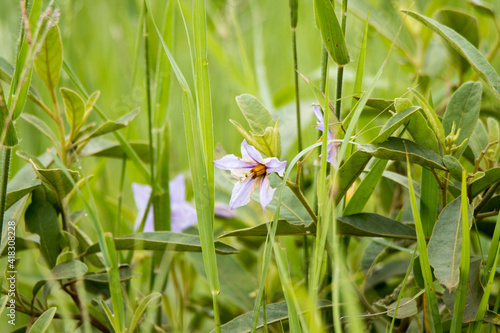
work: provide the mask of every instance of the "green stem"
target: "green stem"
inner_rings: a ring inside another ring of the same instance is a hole
[[[302,143],[301,126],[300,103],[299,89],[298,70],[297,44],[296,39],[296,31],[294,26],[292,29],[292,43],[294,63],[294,69],[295,89],[296,111],[297,128],[298,142],[298,152],[302,151]]]
[[[1,230],[0,239],[2,239],[1,236],[3,236],[7,226],[4,226],[4,215],[6,202],[7,186],[8,182],[9,172],[11,153],[12,148],[4,146],[2,150],[1,168],[2,176],[1,174],[0,185],[0,220]],[[1,245],[0,248],[4,248]]]
[[[300,189],[300,187],[296,184],[292,183],[291,181],[287,180],[287,185],[291,190],[304,207],[312,219],[315,224],[316,224],[318,219],[316,215],[311,207],[307,201],[307,200]]]
[[[155,173],[154,169],[155,161],[154,157],[153,140],[153,129],[152,120],[153,118],[151,104],[151,90],[150,77],[149,54],[149,43],[148,18],[147,14],[148,10],[146,5],[144,5],[144,39],[145,61],[146,83],[146,102],[148,121],[148,141],[149,145],[150,165],[150,184],[152,191],[150,196],[154,198],[156,192],[155,185]],[[154,221],[155,230],[159,230],[160,225],[161,221],[158,220],[160,214],[154,214],[157,212],[158,208],[155,200],[152,201],[153,207],[153,211]]]
[[[336,110],[335,108],[337,118],[340,122],[341,118],[342,94],[343,82],[344,66],[338,66],[337,73],[337,78],[336,101]],[[347,7],[348,0],[342,0],[341,19],[341,26],[342,32],[345,38],[346,31]]]

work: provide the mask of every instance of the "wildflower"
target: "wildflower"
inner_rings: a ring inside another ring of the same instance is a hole
[[[327,143],[327,162],[328,162],[333,165],[331,166],[336,166],[337,162],[336,158],[337,156],[337,148],[339,145],[339,143],[331,142],[331,141]],[[322,113],[319,107],[315,106],[314,105],[313,109],[316,116],[318,118],[317,125],[316,129],[320,130],[324,133],[325,126],[324,122],[324,118]],[[327,132],[327,139],[330,140],[336,139],[335,138],[329,129]]]
[[[234,209],[247,204],[250,200],[251,193],[258,187],[260,187],[260,202],[265,212],[265,207],[269,204],[272,199],[275,189],[270,187],[269,174],[275,172],[282,176],[285,170],[286,165],[286,161],[281,162],[275,157],[263,159],[260,153],[254,147],[249,145],[244,139],[241,146],[241,152],[242,158],[239,158],[232,154],[224,156],[223,158],[213,162],[216,167],[223,170],[230,170],[232,175],[239,180],[233,190],[229,205],[230,209]]]
[[[196,224],[197,222],[197,217],[195,208],[185,200],[185,182],[184,175],[182,173],[169,182],[171,219],[171,231],[176,232],[181,232],[185,229]],[[132,188],[135,202],[138,209],[137,219],[135,223],[134,230],[138,229],[140,225],[148,204],[151,193],[151,187],[148,185],[144,185],[133,183]],[[153,208],[150,206],[143,230],[145,232],[154,232],[154,221]]]

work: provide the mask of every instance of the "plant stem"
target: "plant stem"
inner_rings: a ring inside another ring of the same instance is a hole
[[[151,196],[154,197],[155,193],[155,173],[154,169],[155,163],[154,157],[153,140],[153,129],[152,120],[153,118],[151,104],[151,92],[150,77],[149,54],[149,43],[148,18],[147,14],[148,10],[146,5],[144,5],[144,49],[145,53],[146,95],[146,103],[148,122],[148,141],[149,145],[150,165],[150,171],[151,175],[150,179],[150,184],[152,191]],[[155,231],[157,226],[159,226],[158,216],[153,215],[155,216],[154,219]],[[157,210],[154,199],[153,201],[153,213]]]
[[[4,234],[6,228],[4,226],[4,216],[6,200],[7,188],[9,173],[10,162],[11,154],[11,147],[4,146],[2,150],[1,167],[1,173],[2,171],[0,182],[0,191],[1,189],[0,196],[0,218],[1,232],[0,236]],[[0,244],[0,248],[3,248],[2,244]]]
[[[292,43],[292,48],[294,68],[295,99],[296,105],[297,136],[298,138],[298,152],[302,151],[302,143],[301,126],[300,103],[299,89],[298,68],[297,41],[296,35],[296,31],[298,12],[298,0],[290,0],[290,15],[291,21]]]
[[[338,66],[337,71],[336,106],[335,110],[337,119],[341,122],[341,118],[342,94],[343,82],[344,66]],[[346,31],[347,7],[348,0],[342,0],[341,19],[341,26],[342,32],[345,38]]]
[[[291,190],[304,207],[312,219],[314,223],[315,224],[316,224],[318,219],[312,208],[310,206],[302,192],[299,186],[288,180],[287,181],[287,185]]]

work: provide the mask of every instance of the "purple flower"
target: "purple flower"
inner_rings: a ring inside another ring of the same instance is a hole
[[[171,231],[176,232],[181,232],[185,229],[196,224],[197,222],[197,217],[195,208],[185,200],[185,181],[183,173],[179,175],[169,182],[171,219]],[[151,187],[148,185],[144,185],[133,183],[132,188],[135,202],[138,209],[137,219],[135,223],[134,230],[138,229],[140,225],[148,203],[151,192]],[[150,206],[143,230],[145,232],[154,232],[154,218],[152,205]]]
[[[337,155],[337,148],[339,145],[339,143],[332,142],[328,142],[327,145],[327,161],[332,164],[332,166],[336,167],[337,161],[336,159]],[[324,123],[324,118],[322,113],[319,107],[315,106],[314,105],[313,109],[316,116],[318,118],[317,125],[316,129],[320,130],[324,133],[325,124]],[[327,140],[331,140],[335,139],[332,133],[328,129],[327,134]]]
[[[230,170],[232,175],[239,180],[233,190],[229,205],[230,209],[234,209],[247,204],[250,200],[251,193],[258,187],[260,187],[260,201],[263,209],[266,211],[265,207],[269,204],[272,199],[275,189],[270,187],[269,174],[275,172],[282,176],[285,170],[286,165],[286,161],[281,162],[275,157],[263,159],[260,153],[254,147],[249,145],[244,139],[241,145],[241,152],[242,158],[239,158],[232,154],[224,156],[223,158],[213,162],[216,167],[223,170]]]

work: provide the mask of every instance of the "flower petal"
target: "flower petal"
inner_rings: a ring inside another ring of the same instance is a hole
[[[252,146],[247,143],[245,139],[242,141],[241,148],[242,160],[249,161],[249,162],[253,160],[254,162],[262,164],[263,160],[261,154]]]
[[[266,169],[267,173],[271,173],[275,172],[282,176],[285,170],[287,162],[285,161],[281,162],[275,157],[271,157],[273,158],[266,158],[263,163],[266,167]]]
[[[138,211],[136,219],[134,226],[134,232],[138,229],[141,223],[148,204],[151,193],[151,187],[148,185],[144,185],[136,183],[132,183],[132,189],[134,198]],[[153,211],[152,206],[150,206],[144,227],[143,232],[154,232],[154,222]]]
[[[337,150],[338,144],[334,142],[329,142],[327,145],[327,162],[331,163],[333,167],[336,167],[337,165],[337,158],[336,160],[337,154]]]
[[[241,206],[246,205],[250,200],[250,194],[254,191],[257,179],[252,178],[248,178],[243,181],[236,184],[233,190],[231,198],[229,205],[230,209],[234,209]]]
[[[173,203],[180,202],[185,202],[185,178],[183,174],[181,173],[169,182],[169,193],[171,206]]]
[[[171,206],[171,231],[179,233],[185,229],[196,224],[197,222],[197,218],[196,209],[192,205],[185,201]]]
[[[235,214],[226,203],[216,202],[215,205],[215,217],[227,219],[231,219],[235,217],[236,216]]]
[[[243,160],[239,158],[232,154],[228,155],[227,155],[220,159],[213,162],[216,167],[222,170],[234,170],[243,169],[248,171],[256,165],[256,163],[251,163]]]
[[[314,112],[319,121],[318,120],[316,129],[323,131],[324,131],[324,117],[319,107],[318,106],[314,106],[313,109]]]
[[[270,186],[270,182],[267,176],[266,176],[262,178],[260,189],[260,201],[263,209],[266,211],[266,206],[272,201],[273,195],[276,189],[271,188]]]

